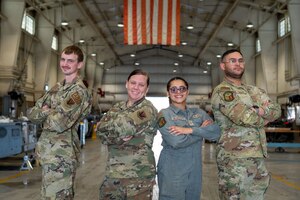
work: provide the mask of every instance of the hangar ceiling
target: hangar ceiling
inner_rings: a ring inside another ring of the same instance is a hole
[[[181,22],[180,27],[180,40],[185,43],[178,46],[156,45],[124,45],[123,38],[123,28],[118,27],[118,23],[123,21],[123,0],[26,0],[28,6],[27,10],[34,10],[39,14],[47,18],[51,10],[55,10],[54,20],[49,19],[56,26],[56,30],[67,36],[80,45],[84,46],[87,51],[88,55],[92,57],[91,53],[96,53],[94,60],[103,70],[103,74],[99,84],[109,92],[116,94],[125,95],[126,89],[112,89],[112,85],[120,85],[124,86],[124,82],[128,74],[135,65],[137,61],[140,63],[139,68],[152,62],[160,70],[153,70],[153,67],[148,69],[152,75],[153,79],[152,83],[154,87],[149,92],[154,96],[158,96],[166,93],[160,88],[164,88],[168,78],[177,74],[190,77],[197,76],[200,81],[193,82],[193,78],[191,78],[191,84],[202,84],[208,88],[204,90],[198,89],[191,91],[192,94],[199,95],[207,94],[212,87],[211,80],[211,68],[218,67],[219,58],[216,56],[222,54],[226,49],[234,47],[238,48],[248,37],[257,37],[257,30],[272,16],[286,14],[288,0],[180,0],[181,13],[180,18]],[[66,20],[69,24],[65,27],[60,24],[62,20]],[[186,29],[189,24],[193,25],[194,29]],[[250,29],[246,26],[250,23],[254,24]],[[80,43],[79,39],[83,39],[85,43]],[[228,43],[231,43],[232,47],[228,47]],[[159,60],[159,63],[155,63],[154,60]],[[163,66],[169,66],[168,70]],[[134,53],[134,58],[130,55]],[[114,77],[114,81],[110,80]]]

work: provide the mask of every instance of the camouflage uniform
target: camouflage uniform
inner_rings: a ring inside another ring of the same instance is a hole
[[[155,162],[154,155],[151,149],[152,147],[153,139],[157,131],[156,122],[157,111],[152,104],[152,103],[144,98],[143,98],[130,107],[126,107],[126,102],[120,102],[113,106],[110,110],[101,120],[98,127],[97,134],[100,138],[103,144],[107,144],[109,153],[108,160],[107,173],[104,181],[100,188],[100,199],[151,199],[152,194],[151,194],[155,176]],[[129,136],[134,136],[129,140],[124,142],[123,138]]]
[[[82,118],[90,112],[91,104],[91,96],[80,78],[76,78],[72,83],[66,83],[64,82],[58,83],[48,92],[41,98],[37,100],[36,104],[28,113],[28,118],[35,123],[43,123],[43,131],[36,146],[36,153],[42,167],[42,199],[52,200],[53,199],[59,199],[64,200],[69,199],[73,199],[74,195],[74,191],[73,187],[76,167],[78,162],[78,153],[80,153],[80,142],[77,133],[78,124]],[[44,105],[47,105],[50,109],[46,111],[41,110]]]
[[[220,125],[222,133],[217,145],[217,160],[219,175],[219,190],[221,199],[263,199],[263,196],[269,184],[270,177],[264,163],[264,157],[267,157],[267,148],[265,131],[264,130],[265,120],[272,121],[278,118],[281,113],[280,105],[271,101],[264,91],[256,87],[243,84],[239,86],[232,83],[225,79],[223,82],[214,89],[212,97],[212,106],[214,115],[216,122]],[[265,113],[263,116],[259,116],[256,110],[257,106],[263,109]]]

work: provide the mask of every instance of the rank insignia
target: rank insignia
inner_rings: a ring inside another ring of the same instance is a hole
[[[141,111],[137,113],[138,117],[138,118],[142,120],[146,118],[146,113],[143,111]]]
[[[228,102],[233,101],[234,100],[234,96],[232,91],[228,91],[224,92],[223,96],[224,94],[224,100]]]
[[[166,121],[164,117],[160,117],[162,118],[159,118],[158,122],[159,128],[163,127],[166,123]]]

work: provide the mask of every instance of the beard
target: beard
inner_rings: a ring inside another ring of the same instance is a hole
[[[244,68],[239,75],[238,73],[237,73],[232,70],[225,69],[225,71],[224,71],[226,76],[232,78],[237,79],[241,79],[244,73]]]

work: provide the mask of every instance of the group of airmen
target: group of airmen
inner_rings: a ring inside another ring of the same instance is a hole
[[[270,176],[265,166],[264,160],[267,156],[264,126],[278,118],[281,114],[280,105],[270,99],[264,91],[254,86],[243,84],[242,79],[245,68],[245,63],[242,53],[235,48],[224,52],[219,68],[224,72],[224,81],[214,89],[211,100],[213,115],[214,120],[203,110],[199,108],[189,108],[186,103],[189,92],[187,81],[181,77],[173,77],[167,84],[166,88],[170,104],[169,107],[158,112],[151,102],[145,98],[149,88],[150,78],[148,73],[140,69],[135,70],[130,73],[125,85],[127,89],[128,97],[126,101],[118,102],[105,114],[97,125],[97,134],[101,142],[108,146],[108,155],[106,175],[104,181],[100,183],[99,199],[104,200],[129,200],[134,199],[141,200],[152,199],[152,189],[156,182],[154,176],[158,176],[159,200],[199,200],[201,196],[201,148],[203,139],[216,141],[216,153],[218,172],[219,195],[221,200],[256,199],[262,199],[269,185]],[[83,53],[79,47],[72,45],[67,47],[62,51],[60,61],[60,68],[64,75],[64,80],[58,83],[36,102],[35,106],[28,111],[28,118],[34,122],[42,124],[43,130],[36,147],[36,155],[42,167],[42,180],[41,199],[48,200],[63,200],[74,199],[74,183],[80,150],[80,142],[77,134],[78,124],[91,110],[91,94],[78,74],[83,65],[84,58]],[[155,163],[154,155],[151,149],[157,130],[161,132],[163,140],[162,144],[163,148],[158,163]]]

